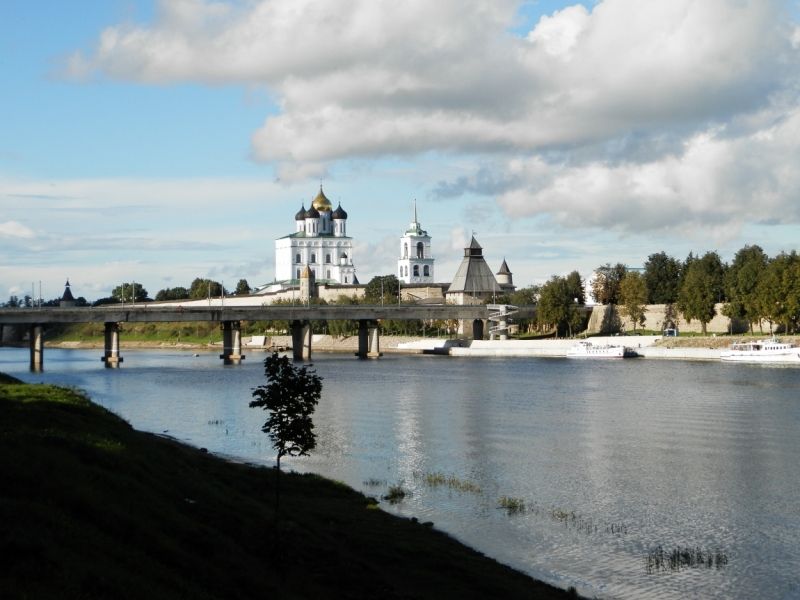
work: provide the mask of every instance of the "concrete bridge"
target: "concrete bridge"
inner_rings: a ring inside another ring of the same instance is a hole
[[[240,321],[285,320],[291,323],[294,358],[298,360],[311,358],[311,320],[353,320],[359,323],[359,357],[380,357],[380,319],[435,320],[460,320],[472,322],[473,339],[483,339],[484,319],[497,319],[497,310],[486,305],[310,305],[278,306],[265,305],[224,307],[220,306],[201,307],[163,306],[150,307],[146,304],[134,305],[109,305],[81,308],[14,308],[0,309],[0,325],[27,325],[30,333],[30,363],[32,371],[43,368],[43,332],[47,325],[78,323],[104,323],[105,329],[104,355],[101,360],[109,367],[117,367],[122,361],[119,350],[119,324],[129,322],[220,322],[223,333],[223,353],[220,357],[228,364],[235,364],[243,360]],[[535,316],[536,306],[526,306],[517,308],[513,318],[531,318]],[[503,315],[499,321],[504,326],[507,322]]]

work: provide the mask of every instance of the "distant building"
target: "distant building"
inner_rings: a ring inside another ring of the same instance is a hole
[[[65,290],[59,302],[59,307],[76,307],[76,301],[71,292],[68,278],[65,285]]]
[[[516,286],[513,283],[513,278],[512,274],[504,258],[499,270],[496,275],[496,281],[503,291],[504,294],[508,294],[512,293],[516,290]]]
[[[275,240],[275,282],[258,287],[253,294],[276,293],[300,284],[300,280],[305,267],[309,268],[317,284],[348,285],[358,284],[353,257],[354,240],[347,235],[347,214],[340,205],[333,211],[331,203],[320,186],[319,192],[307,211],[303,205],[295,217],[295,232]]]
[[[434,260],[431,249],[431,237],[420,226],[417,216],[416,200],[414,206],[414,219],[409,228],[400,239],[400,256],[398,260],[398,279],[403,284],[434,283]]]
[[[504,290],[498,283],[482,254],[482,248],[473,236],[468,247],[464,248],[464,256],[455,276],[446,293],[446,300],[458,304],[480,304],[487,298],[491,298],[503,294]]]

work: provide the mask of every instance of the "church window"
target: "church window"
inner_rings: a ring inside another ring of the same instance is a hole
[[[428,265],[425,265],[423,269],[423,272],[424,276],[429,276],[430,274],[430,270]]]
[[[329,253],[327,254],[326,255],[325,262],[329,264],[331,263],[331,254]]]
[[[296,278],[299,279],[301,274],[300,271],[300,269],[297,269],[296,274]]]
[[[295,263],[299,264],[301,261],[301,256],[298,252],[295,256]]]
[[[424,245],[422,242],[418,242],[416,246],[417,252],[417,258],[424,258]]]
[[[414,265],[413,268],[413,276],[419,276],[419,265]]]
[[[408,245],[406,242],[404,245],[403,258],[408,258]]]
[[[406,266],[405,269],[405,276],[407,277],[409,275],[408,266]]]
[[[346,275],[344,279],[346,284],[347,282],[348,284],[348,278]]]
[[[332,271],[328,270],[326,272],[326,277],[329,281],[331,277],[331,272]]]
[[[316,261],[316,254],[312,252],[310,262],[313,263],[317,262]]]

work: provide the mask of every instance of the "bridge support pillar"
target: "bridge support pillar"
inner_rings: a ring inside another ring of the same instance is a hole
[[[246,357],[242,355],[241,342],[241,326],[239,321],[223,321],[221,327],[223,334],[223,353],[219,357],[224,360],[224,364],[239,364]]]
[[[500,331],[499,336],[498,336],[500,340],[508,340],[508,323],[507,318],[501,317],[497,325],[501,328]]]
[[[472,328],[473,340],[483,340],[484,325],[482,319],[475,319],[472,324]]]
[[[359,349],[355,356],[363,358],[377,358],[382,356],[379,346],[380,334],[380,327],[377,321],[363,319],[359,321]]]
[[[304,321],[294,320],[291,327],[292,333],[293,360],[303,360],[311,358],[312,328],[309,321]]]
[[[107,368],[118,368],[123,359],[119,354],[119,324],[115,322],[106,322],[104,333],[104,355],[101,359]]]
[[[41,371],[43,368],[43,326],[35,324],[30,326],[29,337],[30,335],[30,371]]]

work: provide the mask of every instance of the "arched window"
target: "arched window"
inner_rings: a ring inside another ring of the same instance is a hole
[[[426,276],[430,276],[430,270],[428,265],[425,265],[423,269],[423,275]]]
[[[419,276],[419,265],[414,265],[413,268],[413,276]]]
[[[300,271],[300,269],[297,269],[296,274],[296,278],[299,279],[301,274]]]
[[[406,266],[405,269],[405,276],[407,277],[409,275],[408,266]]]
[[[299,264],[301,261],[301,256],[298,252],[295,256],[295,263]]]
[[[408,258],[408,244],[404,242],[403,258]]]
[[[311,254],[310,263],[315,263],[316,261],[316,254],[314,253]]]
[[[416,246],[417,252],[417,258],[424,258],[424,245],[422,242],[418,242]]]
[[[346,280],[343,282],[348,283],[348,278],[346,275],[344,279]]]
[[[330,264],[331,262],[331,255],[329,252],[327,255],[326,253],[325,263]]]
[[[330,280],[331,276],[331,272],[332,271],[328,270],[326,272],[326,279]]]

